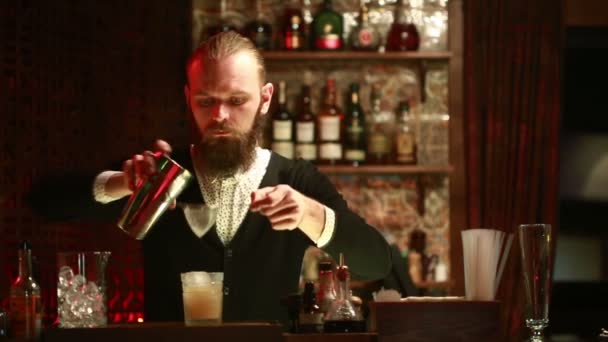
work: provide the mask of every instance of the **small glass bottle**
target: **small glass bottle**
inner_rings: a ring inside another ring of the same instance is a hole
[[[323,333],[323,314],[316,302],[314,284],[313,282],[307,282],[305,285],[304,291],[302,295],[302,303],[299,315],[299,333]]]
[[[294,124],[293,115],[287,110],[286,93],[286,85],[285,81],[279,81],[278,107],[274,112],[272,116],[272,150],[286,158],[293,159],[294,155],[293,128],[293,122]]]
[[[401,0],[396,7],[395,12],[394,21],[389,31],[387,38],[387,44],[386,49],[389,51],[414,51],[418,50],[420,43],[420,37],[416,26],[413,24],[411,16],[411,8],[408,0]]]
[[[324,328],[324,332],[329,333],[344,333],[365,332],[365,321],[360,313],[351,301],[350,280],[350,273],[348,268],[345,264],[342,252],[340,255],[340,263],[336,273],[338,284],[337,298],[332,304],[329,310],[325,316]]]
[[[334,277],[333,266],[331,261],[322,261],[318,263],[319,274],[318,278],[319,284],[319,290],[317,294],[317,303],[319,303],[321,311],[325,313],[328,311],[331,305],[336,298],[336,290],[335,286]]]
[[[33,277],[32,266],[32,259],[31,246],[27,241],[23,241],[19,247],[18,256],[18,276],[11,286],[9,300],[10,324],[10,333],[13,338],[28,339],[36,339],[40,337],[42,313],[41,290],[39,285]]]
[[[369,11],[366,5],[361,3],[358,24],[351,32],[349,41],[352,49],[358,51],[377,51],[380,40],[379,34],[369,22]]]
[[[263,50],[272,50],[272,28],[270,24],[264,19],[262,9],[261,0],[255,0],[255,4],[256,18],[253,20],[247,23],[243,29],[243,35],[249,38],[255,45],[258,49]]]
[[[296,158],[310,161],[311,162],[315,162],[317,158],[317,150],[315,132],[315,117],[311,110],[311,103],[310,86],[306,85],[302,86],[301,102],[300,107],[295,126],[296,126],[295,133],[296,137],[295,152]]]
[[[312,23],[312,29],[314,49],[319,50],[339,50],[343,48],[343,16],[332,8],[332,0],[324,0],[320,11],[315,16]]]
[[[413,124],[409,111],[409,103],[406,101],[399,102],[398,119],[395,136],[395,162],[401,164],[417,164],[417,153],[416,142]]]

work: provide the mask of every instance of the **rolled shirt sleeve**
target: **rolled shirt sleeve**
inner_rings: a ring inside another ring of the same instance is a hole
[[[121,173],[118,171],[111,171],[107,170],[109,171],[104,171],[99,174],[95,179],[93,185],[93,196],[96,201],[104,204],[120,199],[120,197],[115,197],[107,195],[105,191],[105,186],[109,178],[118,173]]]
[[[323,230],[319,238],[316,243],[317,247],[321,248],[329,243],[333,235],[335,228],[335,211],[330,208],[324,205],[325,211],[325,222]]]

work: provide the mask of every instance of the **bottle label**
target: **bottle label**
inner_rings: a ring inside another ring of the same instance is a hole
[[[301,40],[300,39],[300,35],[297,33],[291,32],[287,32],[285,38],[285,48],[288,50],[294,50],[302,48]]]
[[[338,160],[342,159],[342,148],[341,144],[337,143],[324,143],[319,146],[319,155],[320,159],[331,160]]]
[[[299,158],[304,160],[308,160],[312,161],[317,159],[317,155],[316,146],[315,144],[310,143],[308,144],[297,144],[295,150],[296,158]]]
[[[337,116],[325,116],[320,118],[320,135],[319,139],[322,141],[340,141],[340,118]]]
[[[387,136],[382,134],[372,134],[369,139],[369,144],[368,149],[370,153],[379,154],[384,154],[389,153],[389,140]]]
[[[355,161],[364,161],[366,158],[366,154],[364,150],[352,149],[346,149],[345,152],[345,158],[346,160]]]
[[[359,44],[363,47],[367,47],[371,45],[373,40],[373,36],[371,31],[368,29],[361,29],[359,32],[358,36]]]
[[[292,140],[292,121],[290,120],[273,120],[273,139],[276,140]]]
[[[398,133],[396,137],[396,160],[399,162],[404,163],[415,162],[414,155],[414,145],[415,147],[414,137],[412,133]]]
[[[326,34],[321,36],[315,41],[316,48],[324,50],[333,50],[340,49],[342,46],[342,42],[338,34]]]
[[[37,338],[41,330],[41,315],[42,305],[40,295],[12,295],[9,300],[10,310],[10,331],[13,337],[28,338]]]
[[[286,158],[291,159],[293,159],[294,155],[294,147],[293,143],[288,141],[286,142],[281,141],[279,142],[273,142],[271,147],[272,151],[281,155]]]
[[[312,122],[297,122],[296,125],[296,141],[299,142],[306,143],[310,143],[314,142],[314,123]]]

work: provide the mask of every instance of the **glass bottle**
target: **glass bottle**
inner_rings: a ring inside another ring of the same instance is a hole
[[[418,50],[420,43],[420,37],[416,26],[413,24],[411,16],[411,8],[408,1],[407,5],[405,0],[401,0],[395,10],[394,20],[387,36],[387,45],[386,49],[389,51],[414,51]]]
[[[40,336],[42,313],[41,290],[39,285],[33,277],[32,268],[32,256],[30,244],[26,241],[20,244],[18,255],[18,276],[11,286],[9,298],[10,326],[9,330],[13,338],[28,339],[36,339]]]
[[[301,9],[293,5],[289,5],[285,8],[282,38],[283,42],[282,43],[283,49],[292,51],[305,50],[307,47],[308,34],[307,33],[307,26]]]
[[[416,164],[417,160],[416,156],[417,150],[413,122],[409,112],[409,104],[406,100],[399,103],[398,120],[396,127],[395,140],[395,162],[401,164]]]
[[[381,105],[381,92],[378,85],[373,85],[370,98],[371,108],[371,112],[369,116],[367,156],[367,161],[372,164],[387,164],[391,162],[392,138],[392,126],[393,122],[391,112],[382,110]]]
[[[232,30],[236,30],[236,27],[228,22],[225,18],[226,8],[226,0],[220,0],[220,11],[219,18],[216,24],[208,26],[206,29],[202,31],[202,36],[200,40],[201,42],[206,40],[212,36],[219,33],[228,31]]]
[[[360,7],[360,12],[358,24],[351,32],[349,41],[352,49],[359,51],[377,51],[380,40],[379,32],[369,23],[369,11],[366,5],[363,2]]]
[[[365,321],[360,313],[351,301],[350,280],[350,273],[348,268],[344,262],[344,256],[340,252],[340,263],[336,273],[336,277],[338,284],[337,298],[332,304],[329,310],[325,316],[324,328],[324,332],[329,333],[340,333],[361,332],[365,332]]]
[[[332,8],[332,0],[324,0],[321,10],[314,17],[312,24],[312,30],[314,49],[319,50],[338,50],[343,48],[343,16]]]
[[[293,129],[293,115],[287,110],[286,95],[286,85],[285,81],[280,81],[279,83],[278,106],[272,116],[272,144],[271,149],[275,152],[285,157],[286,158],[293,159],[294,155]]]
[[[314,284],[313,282],[306,282],[302,298],[302,303],[299,315],[299,333],[319,333],[323,332],[323,314],[316,302]]]
[[[296,125],[295,134],[296,134],[295,153],[296,158],[307,160],[313,162],[317,160],[317,149],[315,137],[315,117],[311,110],[311,103],[310,86],[306,85],[302,86],[301,102],[300,109],[297,117],[295,127]]]
[[[344,113],[336,104],[336,85],[334,79],[328,79],[326,83],[324,100],[317,117],[317,124],[319,147],[319,163],[326,164],[338,164],[342,159],[343,152],[342,147],[343,127]]]
[[[359,84],[353,82],[350,86],[350,99],[345,124],[344,155],[344,159],[346,163],[356,166],[363,164],[366,159],[366,147],[365,116],[360,104],[359,97]]]
[[[261,0],[255,0],[256,18],[245,25],[243,29],[243,35],[249,38],[255,45],[258,49],[263,50],[272,50],[272,28],[270,24],[265,20],[263,16],[262,9]]]
[[[319,303],[320,308],[322,312],[327,313],[333,302],[336,298],[336,290],[334,281],[334,277],[333,266],[331,261],[321,261],[318,265],[319,273],[318,277],[319,285],[319,290],[317,294],[317,303]]]

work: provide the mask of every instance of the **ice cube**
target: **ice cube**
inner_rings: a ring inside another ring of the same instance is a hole
[[[74,276],[72,280],[72,288],[76,289],[80,291],[83,291],[86,283],[86,279],[83,275],[79,274],[78,274]]]
[[[90,297],[96,297],[97,294],[99,294],[99,290],[95,282],[89,281],[84,289],[85,294],[89,296]]]
[[[58,284],[63,290],[72,285],[71,284],[74,276],[73,270],[68,266],[62,266],[59,271],[58,274]]]

